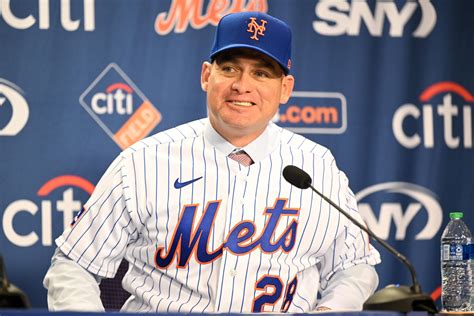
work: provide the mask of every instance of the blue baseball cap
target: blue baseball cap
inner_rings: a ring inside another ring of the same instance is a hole
[[[255,50],[264,54],[276,61],[283,69],[286,75],[290,72],[291,64],[291,30],[286,23],[265,13],[259,12],[239,12],[229,14],[221,18],[219,22],[216,30],[214,42],[210,55],[210,60],[213,60],[217,54],[228,49],[239,48],[247,48]]]

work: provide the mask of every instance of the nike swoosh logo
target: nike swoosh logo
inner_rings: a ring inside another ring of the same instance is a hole
[[[174,183],[174,188],[179,189],[180,189],[199,180],[203,177],[202,176],[198,178],[197,178],[184,182],[179,182],[179,178],[176,179]]]

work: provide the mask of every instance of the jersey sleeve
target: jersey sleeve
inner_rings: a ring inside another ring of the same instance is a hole
[[[322,307],[329,308],[333,310],[363,310],[363,303],[367,300],[369,296],[373,294],[378,284],[378,276],[373,266],[365,264],[359,264],[343,270],[340,270],[332,276],[326,288],[322,291],[321,298],[318,303],[318,308]]]
[[[47,295],[48,311],[57,311],[104,312],[104,308],[100,298],[100,291],[99,286],[100,278],[96,277],[85,270],[75,262],[64,256],[62,252],[56,249],[52,259],[52,263],[45,276],[43,284],[48,291]]]
[[[342,214],[340,214],[340,219],[343,224],[339,226],[339,230],[334,241],[321,259],[320,265],[321,283],[322,292],[327,286],[329,281],[334,274],[360,264],[375,265],[380,262],[380,256],[378,252],[370,243],[368,234],[363,231],[349,220]],[[360,223],[365,226],[363,219],[358,211],[357,202],[353,193],[349,187],[347,178],[343,172],[339,171],[338,174],[340,190],[338,196],[339,206]],[[334,208],[334,212],[339,212]]]
[[[56,239],[56,245],[65,255],[91,273],[103,277],[110,278],[114,276],[125,254],[127,244],[136,238],[136,229],[127,205],[124,193],[125,184],[122,169],[123,156],[119,156],[109,167],[98,183],[92,195],[69,228],[65,230],[61,236]]]

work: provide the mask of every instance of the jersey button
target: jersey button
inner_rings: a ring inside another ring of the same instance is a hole
[[[231,277],[235,277],[237,275],[237,271],[235,269],[231,269],[229,272],[229,274]]]
[[[245,202],[245,199],[243,198],[241,198],[240,201],[239,200],[241,206],[244,206]]]
[[[243,181],[241,182],[246,182],[247,180],[247,175],[244,173],[242,172],[237,175],[238,180]]]

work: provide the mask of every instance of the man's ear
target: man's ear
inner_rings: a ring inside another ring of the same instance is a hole
[[[288,101],[290,97],[293,90],[294,84],[294,78],[292,75],[288,75],[284,77],[282,82],[282,86],[280,98],[280,104],[286,104]]]
[[[201,87],[204,92],[207,92],[209,78],[210,76],[212,65],[212,64],[206,61],[202,63],[201,80]]]

